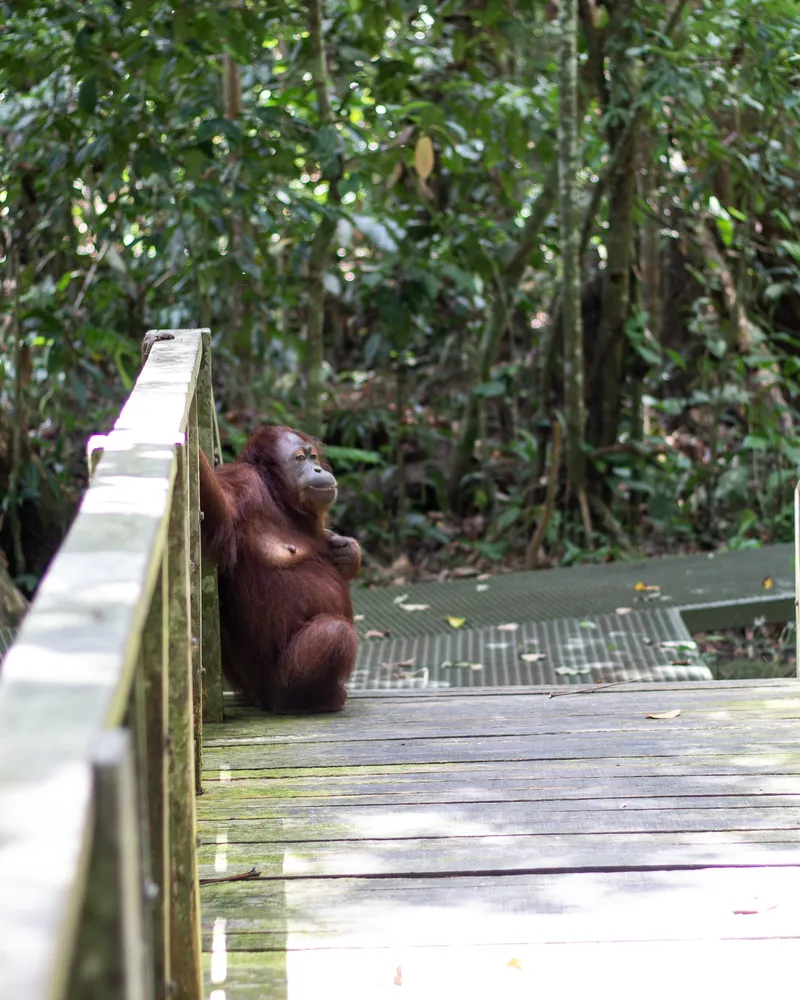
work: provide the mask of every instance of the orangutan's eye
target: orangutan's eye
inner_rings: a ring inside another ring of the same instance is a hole
[[[296,452],[295,459],[297,461],[301,461],[305,460],[305,454],[301,451],[297,453]]]

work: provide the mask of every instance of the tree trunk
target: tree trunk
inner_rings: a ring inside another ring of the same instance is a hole
[[[502,337],[508,325],[508,316],[515,293],[524,274],[531,254],[539,238],[544,221],[554,206],[558,192],[558,179],[557,168],[553,167],[546,176],[543,187],[532,208],[515,251],[496,283],[494,299],[481,336],[476,367],[476,385],[489,381]],[[460,426],[460,431],[454,457],[450,489],[451,503],[457,511],[463,504],[460,483],[470,469],[482,420],[484,399],[470,391]]]
[[[559,186],[562,271],[561,321],[563,330],[567,469],[570,486],[579,497],[584,490],[586,470],[584,448],[585,421],[583,335],[581,308],[581,221],[576,210],[577,177],[580,166],[578,139],[579,127],[577,93],[577,0],[562,0],[560,12],[561,45],[558,137],[559,141]]]
[[[627,54],[633,42],[633,0],[622,0],[610,9],[607,48],[611,80],[610,89],[611,124],[606,133],[612,158],[618,163],[610,184],[607,253],[601,316],[593,362],[593,390],[600,393],[600,421],[595,423],[594,444],[601,446],[613,445],[619,430],[623,350],[625,342],[625,325],[629,314],[630,292],[630,274],[636,182],[636,129],[628,127],[626,118],[633,114],[632,75],[632,57]]]
[[[325,211],[316,231],[310,252],[307,327],[306,335],[307,349],[307,377],[306,430],[310,434],[321,438],[323,432],[322,409],[323,368],[325,357],[324,334],[325,278],[336,229],[336,221]],[[309,27],[312,58],[312,73],[317,96],[320,129],[319,134],[330,133],[330,141],[323,148],[337,150],[335,154],[331,153],[328,160],[320,163],[321,173],[329,182],[327,198],[328,205],[338,203],[337,182],[342,175],[340,154],[334,116],[329,95],[329,80],[323,30],[324,0],[311,0],[309,7]]]

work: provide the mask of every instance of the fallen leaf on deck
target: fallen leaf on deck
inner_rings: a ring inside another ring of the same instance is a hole
[[[509,642],[501,642],[497,643],[486,643],[486,649],[503,649],[507,648],[512,644]]]
[[[648,585],[641,581],[637,582],[634,589],[638,592],[657,592],[661,589],[659,585]]]
[[[462,566],[451,569],[450,576],[454,578],[458,578],[478,576],[479,574],[479,570],[472,566]]]
[[[407,600],[409,595],[405,593],[393,599],[393,603],[397,605]]]
[[[424,604],[404,604],[399,604],[399,608],[407,612],[422,611],[430,609],[430,605]]]
[[[516,631],[520,626],[516,623],[504,623],[506,624],[501,624],[495,627],[499,631]]]
[[[359,622],[364,620],[365,616],[362,614],[357,614],[359,615],[354,615],[353,621],[355,622]]]
[[[681,713],[681,709],[674,709],[662,712],[645,712],[644,714],[646,718],[657,720],[667,720],[677,718]]]
[[[619,615],[624,615],[628,614],[632,612],[632,608],[628,607],[619,607],[614,610]]]
[[[688,659],[675,659],[671,661],[671,666],[690,666],[692,662]]]
[[[571,676],[581,673],[588,673],[592,670],[590,666],[582,666],[578,667],[559,667],[555,668],[554,672],[560,675]]]
[[[546,659],[546,654],[540,653],[523,653],[518,657],[522,660],[526,662],[537,662]]]
[[[762,585],[763,589],[772,589],[774,585],[773,579],[769,576],[766,576],[762,581]]]
[[[479,592],[484,592],[488,590],[489,589],[488,585],[484,584],[479,584],[477,585],[476,586],[476,591]]]
[[[446,616],[445,620],[450,627],[457,629],[462,627],[466,622],[466,618],[462,617]]]
[[[470,661],[443,661],[440,665],[441,668],[456,668],[463,669],[482,670],[484,664]]]
[[[485,573],[478,576],[477,579],[480,581],[491,579],[491,575],[487,573]]]
[[[585,629],[596,629],[598,626],[593,622],[589,620],[583,620],[579,622],[579,627]]]
[[[385,664],[386,667],[391,669],[398,668],[408,668],[413,667],[415,662],[413,658],[403,661],[398,661]]]
[[[369,630],[365,633],[365,638],[383,638],[387,637],[391,634],[390,630],[382,631],[373,629]]]

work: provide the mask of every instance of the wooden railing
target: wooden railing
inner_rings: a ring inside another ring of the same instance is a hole
[[[795,578],[795,622],[796,630],[795,634],[796,656],[796,674],[800,679],[800,477],[795,487],[794,500],[794,546]]]
[[[208,330],[183,330],[155,346],[111,434],[89,442],[91,482],[74,523],[43,582],[0,675],[0,996],[3,1000],[200,999],[202,992],[194,794],[199,786],[202,719],[222,718],[218,615],[214,570],[201,567],[198,489],[198,443],[210,458],[217,453]]]

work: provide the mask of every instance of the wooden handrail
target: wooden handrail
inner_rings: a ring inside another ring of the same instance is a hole
[[[199,775],[203,701],[211,718],[221,718],[218,616],[213,568],[201,566],[197,442],[216,456],[208,330],[180,330],[155,346],[110,435],[89,442],[91,481],[70,532],[48,571],[0,674],[0,996],[23,1000],[111,997],[201,1000],[198,886],[195,855],[195,793]]]
[[[796,642],[800,646],[800,477],[795,487],[794,498],[794,546],[795,580],[795,608]],[[800,679],[800,656],[796,656],[796,672]]]

